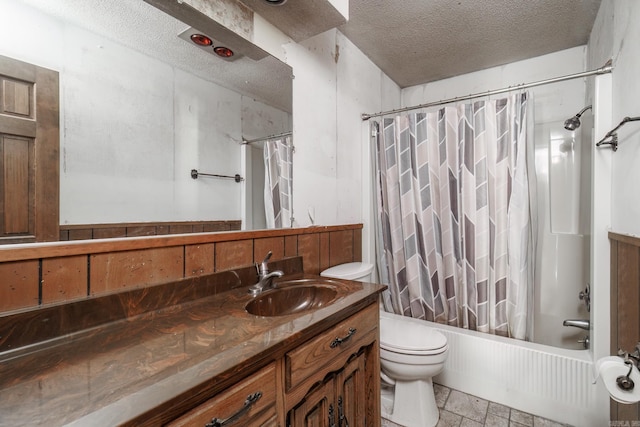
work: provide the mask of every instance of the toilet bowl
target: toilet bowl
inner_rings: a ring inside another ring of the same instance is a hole
[[[381,311],[380,316],[380,352],[383,386],[386,386],[382,398],[382,414],[384,418],[407,427],[433,427],[438,423],[439,413],[435,399],[432,378],[443,370],[448,351],[447,339],[442,333],[428,326],[424,321]]]
[[[432,378],[443,370],[448,351],[447,339],[444,335],[421,320],[385,312],[381,308],[380,315],[380,355],[382,386],[382,417],[406,427],[433,427],[438,423],[439,413],[435,399]],[[369,281],[374,265],[359,262],[354,262],[335,266],[321,272],[321,276],[341,279]]]

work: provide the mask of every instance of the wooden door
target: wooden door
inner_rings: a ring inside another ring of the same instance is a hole
[[[365,376],[365,353],[360,351],[359,355],[353,357],[341,371],[337,374],[335,382],[336,388],[337,427],[351,427],[364,426],[368,425],[365,418],[366,409]]]
[[[295,427],[337,427],[336,420],[337,414],[334,399],[334,391],[335,385],[331,377],[307,394],[301,403],[289,412],[289,419],[288,426]]]
[[[59,78],[57,72],[6,57],[0,55],[0,243],[19,243],[59,240]]]

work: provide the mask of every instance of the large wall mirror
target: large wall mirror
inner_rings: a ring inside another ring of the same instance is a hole
[[[243,145],[243,140],[260,138],[292,131],[291,87],[292,69],[271,55],[259,60],[242,57],[233,61],[224,60],[179,37],[189,26],[143,1],[65,0],[4,0],[0,6],[0,55],[58,71],[60,80],[60,224],[88,224],[185,221],[241,220],[245,229],[264,228],[262,144]],[[211,177],[191,178],[192,168],[204,173],[243,177],[244,181]]]

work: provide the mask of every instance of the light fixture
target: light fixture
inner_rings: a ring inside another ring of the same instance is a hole
[[[279,6],[284,4],[288,0],[263,0],[268,4],[274,6]]]
[[[230,62],[235,61],[243,57],[242,51],[236,52],[233,48],[227,47],[225,43],[192,27],[189,27],[178,34],[178,37],[186,41],[207,53],[225,61]]]
[[[234,52],[230,49],[226,47],[222,46],[218,46],[213,48],[213,50],[217,55],[222,57],[225,58],[229,58],[233,56]]]
[[[208,36],[201,34],[195,33],[190,36],[191,41],[196,44],[200,46],[209,46],[213,45],[213,41]]]

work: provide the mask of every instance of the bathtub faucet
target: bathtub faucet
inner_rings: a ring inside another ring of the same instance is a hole
[[[590,320],[574,319],[568,319],[563,321],[563,326],[571,326],[579,328],[586,330],[590,330]]]

